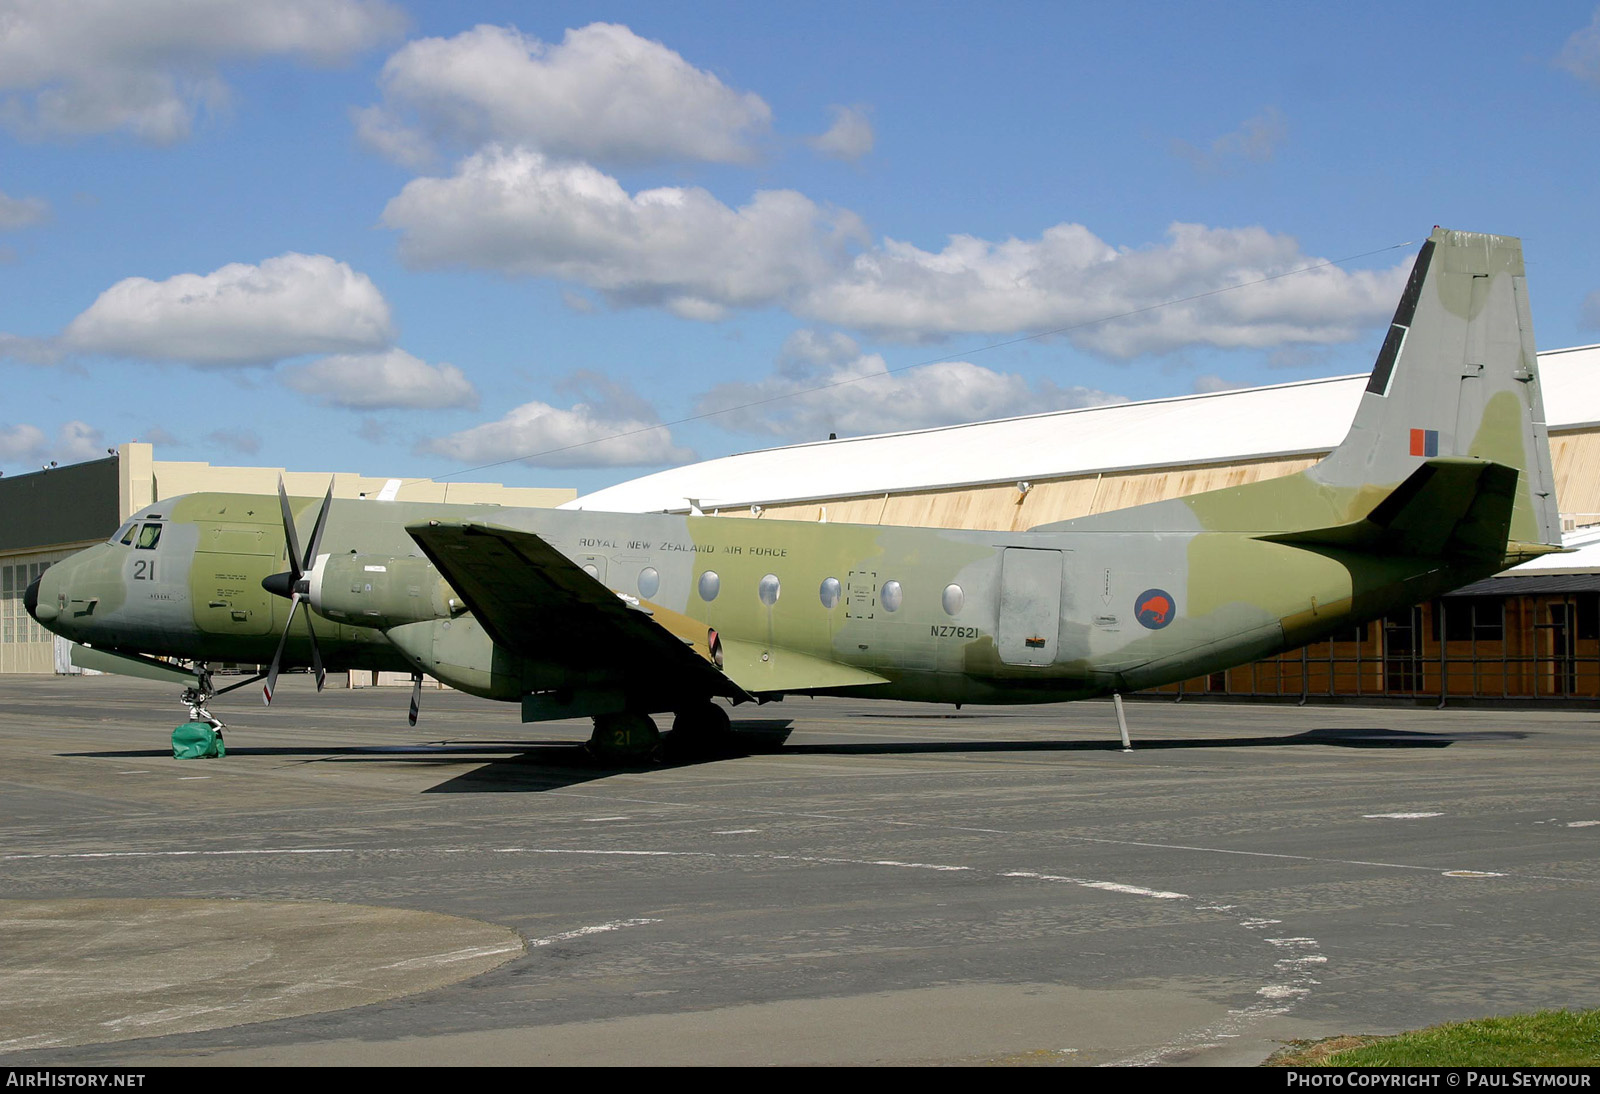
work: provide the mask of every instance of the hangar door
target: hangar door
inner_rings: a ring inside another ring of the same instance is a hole
[[[1003,663],[1017,665],[1049,665],[1055,660],[1059,632],[1063,561],[1061,551],[1026,548],[1006,548],[1003,553],[999,613],[997,628],[999,657]]]

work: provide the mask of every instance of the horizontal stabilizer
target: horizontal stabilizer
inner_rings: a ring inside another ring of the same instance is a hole
[[[1360,520],[1339,525],[1263,536],[1268,541],[1384,554],[1495,559],[1503,556],[1520,476],[1515,469],[1485,460],[1452,457],[1428,459]]]

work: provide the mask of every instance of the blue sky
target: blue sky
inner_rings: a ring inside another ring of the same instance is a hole
[[[156,442],[158,458],[595,488],[676,462],[797,441],[1366,370],[1417,242],[1433,224],[1523,236],[1540,348],[1600,342],[1600,10],[1593,3],[1491,4],[452,4],[373,0],[0,0],[0,471],[89,458],[131,438]]]

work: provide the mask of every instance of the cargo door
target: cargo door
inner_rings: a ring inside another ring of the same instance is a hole
[[[1004,664],[1043,666],[1053,663],[1056,657],[1059,631],[1063,560],[1061,551],[1026,548],[1006,548],[1003,554],[997,638],[999,657]]]

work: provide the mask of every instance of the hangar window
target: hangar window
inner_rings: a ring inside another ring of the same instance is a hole
[[[162,525],[157,523],[145,523],[140,531],[136,545],[136,549],[155,549],[161,536]]]
[[[137,527],[137,522],[130,522],[122,527],[112,538],[112,542],[128,545],[132,543],[134,534]]]
[[[822,605],[827,609],[832,610],[839,602],[842,595],[842,588],[838,578],[828,577],[821,583],[819,594]]]
[[[903,591],[901,585],[898,581],[891,580],[884,583],[880,592],[881,603],[887,612],[895,612],[900,608],[903,600]]]
[[[775,604],[779,598],[780,592],[780,581],[775,574],[768,573],[761,578],[758,584],[758,596],[762,603],[771,606]]]
[[[640,571],[638,578],[638,590],[642,597],[654,597],[659,590],[660,584],[659,572],[653,567],[647,566]]]
[[[964,592],[960,585],[952,583],[946,586],[942,595],[942,605],[948,615],[954,616],[960,613],[964,604]]]
[[[709,570],[702,573],[698,583],[698,591],[702,600],[709,602],[715,600],[720,590],[720,576],[714,571]]]
[[[1443,627],[1447,641],[1502,641],[1504,637],[1504,602],[1497,597],[1472,597],[1468,598],[1451,598],[1449,604],[1443,606]],[[1436,634],[1440,624],[1435,620]]]

